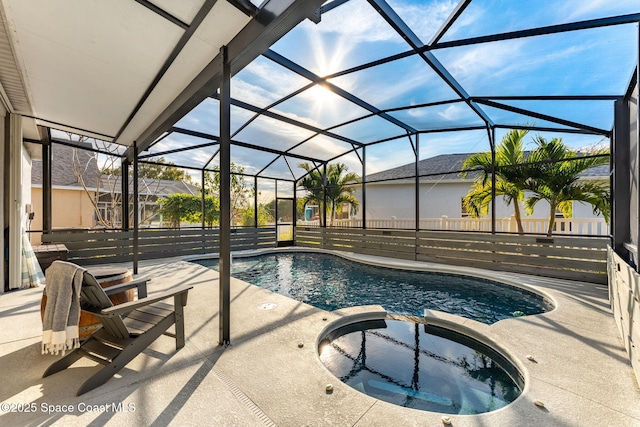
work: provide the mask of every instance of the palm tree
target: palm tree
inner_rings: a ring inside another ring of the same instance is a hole
[[[519,201],[523,200],[525,185],[527,178],[525,170],[513,166],[522,164],[525,156],[523,140],[528,132],[527,130],[510,130],[503,138],[500,144],[496,149],[495,162],[496,187],[495,188],[495,195],[502,195],[507,205],[513,204],[517,227],[520,234],[524,233],[522,225]],[[463,200],[464,207],[474,218],[487,214],[493,196],[491,174],[493,170],[491,152],[485,152],[472,154],[463,164],[463,169],[474,169],[480,172],[476,177],[473,185]]]
[[[343,163],[336,163],[327,165],[326,174],[326,191],[328,206],[324,208],[324,188],[323,184],[325,181],[322,174],[318,169],[307,163],[301,163],[297,165],[308,172],[301,182],[302,187],[309,193],[303,198],[305,205],[311,202],[317,203],[322,208],[326,209],[330,214],[331,223],[333,223],[339,205],[346,202],[350,203],[352,215],[357,213],[359,203],[356,197],[353,195],[354,189],[352,185],[360,181],[360,177],[356,174],[352,172],[348,172],[348,167]]]
[[[576,201],[592,205],[594,214],[602,214],[608,222],[611,207],[610,202],[610,191],[607,183],[579,180],[580,175],[592,167],[609,164],[609,157],[577,157],[578,153],[570,149],[563,143],[561,138],[554,138],[549,141],[539,135],[533,140],[538,147],[530,154],[528,172],[530,176],[525,188],[534,194],[526,199],[526,209],[531,212],[540,200],[548,201],[549,207],[549,219],[547,237],[552,235],[557,210],[561,211],[565,217],[570,217],[572,213],[572,202]],[[589,155],[597,155],[608,154],[608,149],[595,150]]]

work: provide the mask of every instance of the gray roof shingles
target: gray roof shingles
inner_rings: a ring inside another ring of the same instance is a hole
[[[73,170],[74,154],[75,147],[54,143],[52,151],[52,186],[61,187],[82,187]],[[113,189],[114,193],[121,193],[120,177],[105,175],[100,173],[94,153],[81,149],[77,149],[77,157],[83,168],[83,178],[87,187],[94,190],[97,186],[99,178],[101,191],[107,192]],[[196,186],[180,181],[163,180],[140,178],[138,182],[140,195],[149,194],[159,196],[163,196],[176,193],[199,194],[199,190]],[[42,160],[33,160],[31,177],[33,185],[42,186]],[[80,146],[91,148],[91,144],[87,143]]]
[[[440,155],[422,160],[418,162],[418,172],[420,176],[425,176],[425,179],[438,180],[456,180],[465,179],[458,172],[463,169],[463,162],[474,153],[463,153],[459,154],[450,154]],[[410,163],[405,165],[375,173],[367,176],[367,182],[377,181],[394,180],[405,178],[409,179],[414,177],[415,169],[415,163]],[[580,175],[584,177],[594,177],[603,178],[609,176],[609,165],[603,165],[592,168]],[[474,177],[474,173],[468,173],[467,179],[472,180]]]
[[[434,180],[447,179],[451,180],[462,178],[456,173],[446,173],[449,172],[456,172],[462,170],[462,165],[467,158],[472,154],[470,153],[464,153],[462,154],[453,154],[441,155],[425,159],[418,162],[418,172],[420,176],[429,175],[433,175],[429,177]],[[367,181],[391,180],[405,178],[413,178],[415,173],[415,163],[410,163],[405,165],[372,174],[367,176]]]
[[[97,177],[99,172],[96,159],[93,153],[89,151],[59,144],[54,144],[51,151],[52,157],[52,186],[71,186],[78,187],[80,184],[74,172],[73,166],[74,160],[74,151],[77,151],[77,157],[79,164],[83,166],[83,177],[87,186],[95,188],[97,181]],[[32,185],[42,185],[42,160],[33,160],[32,165]],[[91,143],[78,145],[83,146],[91,148]]]

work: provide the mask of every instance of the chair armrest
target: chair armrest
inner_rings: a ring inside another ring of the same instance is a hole
[[[185,286],[179,288],[160,293],[155,295],[134,301],[128,302],[107,308],[101,310],[101,314],[111,317],[128,313],[138,308],[173,297],[176,299],[176,304],[179,303],[186,306],[186,297],[189,290],[193,288],[193,286]]]
[[[114,285],[104,289],[105,293],[108,295],[125,291],[129,289],[137,288],[137,295],[138,299],[141,299],[147,297],[147,284],[151,279],[143,276],[135,279],[131,281],[120,284]]]

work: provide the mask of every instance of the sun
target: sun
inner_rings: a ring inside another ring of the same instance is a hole
[[[315,102],[322,103],[326,103],[331,101],[335,95],[333,92],[324,86],[319,84],[316,84],[308,90],[309,97]]]
[[[325,112],[329,108],[335,103],[336,99],[336,95],[331,91],[325,87],[319,84],[314,85],[314,86],[307,90],[307,96],[309,100],[313,106],[312,111],[317,114]]]

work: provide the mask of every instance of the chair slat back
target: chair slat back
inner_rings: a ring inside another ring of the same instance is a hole
[[[113,307],[113,303],[104,291],[94,276],[85,270],[84,274],[81,295],[83,305],[87,304],[96,308],[95,314],[100,320],[104,329],[113,336],[119,338],[129,338],[129,333],[123,321],[121,316],[116,316],[110,317],[99,315],[100,310],[106,308]]]
[[[99,309],[109,308],[113,306],[113,304],[106,294],[103,289],[92,274],[86,271],[84,273],[81,295],[83,304],[88,304]]]

